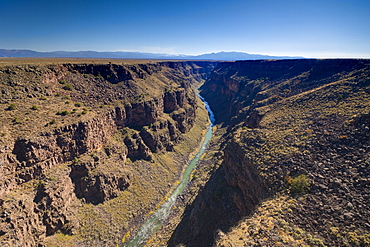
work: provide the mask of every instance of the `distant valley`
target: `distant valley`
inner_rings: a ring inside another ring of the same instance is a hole
[[[83,58],[96,58],[137,59],[154,59],[197,60],[221,60],[225,61],[240,60],[249,60],[272,59],[291,59],[304,58],[302,57],[276,56],[272,56],[259,54],[252,54],[241,52],[220,52],[197,55],[172,54],[158,53],[132,52],[125,52],[121,51],[113,52],[82,51],[61,51],[45,52],[41,52],[30,50],[21,49],[17,50],[17,49],[8,50],[4,49],[0,49],[0,57],[48,57]]]

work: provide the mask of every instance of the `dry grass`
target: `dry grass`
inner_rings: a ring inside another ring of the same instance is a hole
[[[296,200],[284,195],[281,195],[263,202],[251,216],[241,221],[227,233],[219,232],[218,235],[217,246],[325,246],[320,239],[309,234],[302,229],[295,226],[284,220],[282,216],[287,212],[291,211],[297,202]]]

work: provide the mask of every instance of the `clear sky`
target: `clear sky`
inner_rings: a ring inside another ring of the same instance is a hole
[[[134,51],[179,54],[198,54],[222,51],[238,51],[258,54],[315,57],[359,57],[370,58],[370,0],[140,0],[0,0],[0,49],[29,49],[39,51],[77,51],[84,50],[107,51]]]

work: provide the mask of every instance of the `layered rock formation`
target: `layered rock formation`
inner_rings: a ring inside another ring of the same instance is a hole
[[[2,116],[2,133],[0,159],[0,243],[11,246],[35,246],[43,243],[44,238],[59,232],[66,234],[76,234],[80,223],[76,217],[82,204],[100,204],[116,197],[136,180],[126,163],[126,159],[149,161],[156,164],[153,154],[174,150],[174,146],[180,142],[183,134],[188,132],[194,124],[197,105],[194,91],[190,88],[190,83],[203,81],[214,65],[207,62],[160,62],[137,64],[81,64],[31,65],[8,66],[0,69]],[[84,107],[82,111],[78,107]]]
[[[365,246],[369,245],[369,224],[367,220],[370,214],[369,201],[369,160],[370,134],[367,120],[370,109],[370,61],[345,59],[339,60],[312,60],[245,61],[225,63],[220,63],[212,73],[210,78],[202,87],[201,93],[209,103],[215,114],[219,124],[228,129],[223,138],[222,149],[213,158],[213,163],[223,160],[221,166],[215,170],[195,200],[187,208],[181,221],[169,242],[170,247],[180,244],[191,246],[274,246],[278,245],[291,246],[303,245],[316,246]],[[310,185],[298,190],[293,188],[300,174],[303,179],[307,177]],[[264,199],[265,203],[260,207],[258,206]]]

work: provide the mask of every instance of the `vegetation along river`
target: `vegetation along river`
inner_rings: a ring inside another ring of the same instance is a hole
[[[123,244],[123,246],[128,247],[134,247],[141,246],[147,242],[155,231],[159,229],[169,216],[172,208],[175,204],[177,196],[181,194],[190,180],[190,175],[192,171],[197,165],[199,160],[205,151],[208,144],[212,137],[212,128],[215,120],[214,115],[210,108],[208,104],[203,97],[198,94],[204,103],[207,110],[208,110],[211,123],[206,133],[202,144],[200,149],[196,155],[191,161],[185,170],[183,174],[180,182],[178,186],[170,196],[166,202],[162,204],[160,208],[152,214],[150,216],[143,224],[139,229],[136,235],[130,240]]]

